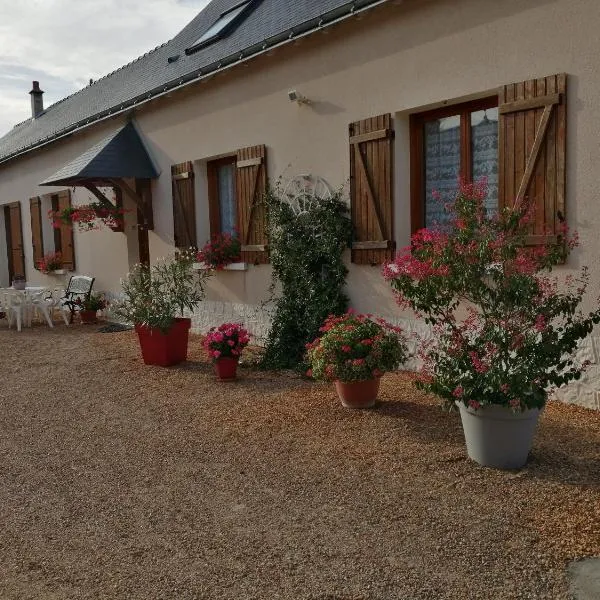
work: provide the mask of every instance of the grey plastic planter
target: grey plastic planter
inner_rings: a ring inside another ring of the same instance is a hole
[[[496,405],[486,406],[476,410],[467,407],[462,403],[457,403],[460,411],[468,455],[473,460],[483,466],[504,469],[515,469],[524,466],[532,446],[534,436],[541,409],[530,409],[523,412],[514,413],[507,407]]]

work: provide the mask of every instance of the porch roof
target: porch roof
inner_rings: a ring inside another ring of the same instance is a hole
[[[39,184],[41,186],[55,186],[64,185],[69,186],[82,185],[86,182],[99,182],[126,178],[147,179],[156,178],[159,174],[150,157],[139,134],[132,122],[128,122],[114,131],[108,136],[76,158]]]

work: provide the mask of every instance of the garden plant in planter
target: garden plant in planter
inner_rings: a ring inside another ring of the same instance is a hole
[[[91,294],[89,298],[83,299],[79,298],[76,300],[76,304],[79,308],[79,315],[82,324],[92,324],[97,323],[97,312],[106,308],[108,304],[105,298],[102,294]]]
[[[384,373],[395,369],[407,359],[407,348],[401,329],[387,323],[382,319],[374,320],[367,316],[349,312],[342,316],[330,316],[321,328],[322,336],[307,345],[307,355],[311,368],[306,374],[318,380],[335,382],[336,390],[343,405],[350,408],[369,408],[375,404],[379,390],[381,377]]]
[[[198,262],[203,263],[209,268],[217,270],[223,270],[227,265],[241,261],[241,243],[238,235],[232,235],[228,233],[219,233],[212,236],[211,240],[207,242],[197,254],[196,258]]]
[[[588,283],[588,273],[584,267],[577,276],[565,275],[564,281],[550,275],[553,267],[564,262],[577,243],[564,226],[557,242],[552,245],[526,246],[533,213],[525,206],[502,209],[498,215],[487,215],[484,202],[487,192],[485,181],[474,184],[461,184],[455,200],[448,209],[450,220],[445,227],[421,230],[413,235],[411,245],[398,254],[395,260],[384,267],[384,274],[396,291],[399,304],[411,308],[433,327],[434,335],[430,343],[422,342],[420,354],[423,364],[418,386],[443,398],[448,408],[459,406],[469,456],[482,465],[500,468],[518,468],[524,465],[531,447],[538,418],[552,389],[579,378],[587,365],[578,363],[574,354],[579,342],[591,333],[594,325],[600,322],[600,308],[584,315],[579,308]]]
[[[236,378],[238,362],[243,350],[249,342],[249,334],[241,325],[233,323],[226,323],[211,329],[207,334],[204,343],[205,348],[214,365],[216,375],[222,380],[231,380]]]
[[[184,311],[191,311],[204,299],[204,287],[210,272],[195,273],[191,267],[195,258],[193,253],[181,252],[169,259],[163,259],[152,266],[137,264],[122,282],[124,300],[115,309],[116,313],[135,325],[145,363],[163,366],[169,366],[185,361],[187,357],[188,339],[191,319],[184,317]]]
[[[43,255],[43,258],[39,259],[37,262],[36,268],[40,270],[42,273],[47,274],[59,271],[63,268],[62,253],[60,252],[54,252]]]

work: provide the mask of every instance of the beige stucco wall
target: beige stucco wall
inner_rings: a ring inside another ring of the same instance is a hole
[[[342,185],[349,177],[348,123],[386,112],[395,113],[396,137],[395,224],[397,245],[405,245],[409,237],[408,114],[447,101],[487,95],[502,84],[563,72],[569,75],[568,116],[567,217],[581,234],[582,246],[569,265],[589,264],[592,276],[592,298],[600,294],[600,247],[597,175],[600,159],[600,74],[597,67],[600,54],[600,3],[596,0],[406,0],[402,3],[394,2],[273,52],[141,107],[134,116],[163,175],[153,184],[155,231],[149,233],[152,258],[171,253],[173,236],[170,165],[187,160],[197,161],[199,240],[208,238],[206,192],[202,174],[203,160],[254,144],[267,144],[269,177],[311,173],[322,176],[334,186]],[[29,279],[40,283],[45,277],[32,271],[28,197],[49,191],[35,185],[102,136],[109,126],[104,124],[0,168],[0,202],[24,201],[25,244]],[[128,226],[128,236],[110,232],[76,233],[77,271],[95,274],[100,289],[114,289],[136,255],[135,230]],[[210,283],[209,301],[256,306],[265,297],[271,271],[267,265],[240,272],[218,274]],[[378,268],[350,266],[348,285],[352,304],[359,309],[401,319]],[[286,98],[288,89],[295,89],[312,100],[312,106],[299,106]]]

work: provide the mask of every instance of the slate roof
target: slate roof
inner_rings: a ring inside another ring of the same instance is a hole
[[[83,179],[94,180],[100,180],[112,178],[155,178],[159,174],[154,166],[142,141],[132,122],[115,129],[111,134],[41,183],[39,185],[74,185],[76,181]]]
[[[30,119],[16,126],[0,139],[0,163],[4,162],[101,119],[108,118],[119,112],[128,110],[153,97],[186,84],[274,46],[291,40],[298,36],[329,25],[352,14],[382,3],[387,0],[257,0],[257,5],[228,36],[189,55],[184,53],[219,17],[222,13],[238,4],[240,0],[214,0],[171,40],[74,94],[50,106],[35,120]],[[178,57],[176,61],[169,62],[169,57]]]

